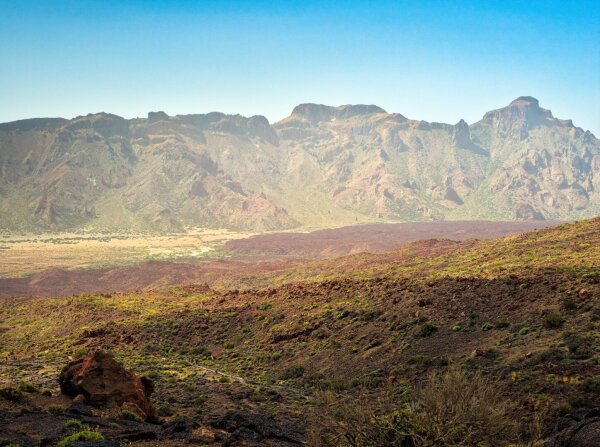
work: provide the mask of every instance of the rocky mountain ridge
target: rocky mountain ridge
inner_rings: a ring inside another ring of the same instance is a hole
[[[554,116],[534,98],[523,96],[506,106],[486,113],[480,121],[469,125],[463,120],[454,125],[413,120],[372,105],[348,105],[336,107],[301,103],[288,118],[272,125],[262,116],[246,117],[217,113],[169,116],[163,112],[150,112],[146,118],[126,119],[105,112],[71,119],[39,118],[0,124],[0,229],[39,231],[85,228],[95,230],[181,231],[187,227],[227,228],[260,231],[308,226],[319,227],[378,221],[409,221],[455,219],[573,219],[594,216],[600,213],[600,142],[594,135]]]

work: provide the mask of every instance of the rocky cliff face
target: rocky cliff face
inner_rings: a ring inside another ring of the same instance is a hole
[[[297,106],[289,117],[271,126],[263,116],[246,117],[216,113],[170,117],[163,112],[149,112],[147,119],[128,120],[102,112],[72,119],[35,119],[0,124],[0,222],[2,228],[28,230],[70,229],[81,227],[103,230],[180,230],[190,226],[241,229],[258,231],[290,228],[301,225],[330,225],[386,219],[417,220],[475,218],[500,219],[567,219],[598,215],[600,208],[600,142],[592,134],[574,126],[571,121],[556,119],[532,97],[520,97],[503,108],[486,113],[482,120],[470,126],[462,120],[455,125],[412,120],[371,105],[327,106],[307,103]]]

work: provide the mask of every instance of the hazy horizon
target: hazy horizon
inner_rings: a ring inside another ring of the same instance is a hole
[[[558,118],[572,119],[575,125],[600,135],[600,53],[598,49],[600,7],[594,2],[535,2],[522,5],[515,2],[458,3],[450,6],[435,2],[423,5],[418,2],[356,2],[319,4],[315,2],[201,2],[30,2],[2,2],[0,56],[9,63],[0,74],[0,122],[37,117],[61,116],[67,118],[103,111],[131,118],[162,109],[170,115],[216,111],[247,116],[264,115],[273,123],[289,115],[296,104],[309,102],[331,105],[366,103],[416,119],[449,123],[478,121],[486,111],[503,107],[520,95],[534,96]]]

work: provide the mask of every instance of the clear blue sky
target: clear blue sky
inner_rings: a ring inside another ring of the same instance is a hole
[[[262,114],[274,122],[288,115],[297,103],[314,102],[327,104],[372,103],[415,119],[455,123],[461,118],[474,123],[488,110],[503,106],[519,95],[532,95],[561,118],[572,118],[575,124],[600,135],[600,1],[369,1],[195,1],[52,1],[0,0],[0,122],[44,115],[69,117],[103,110],[127,117],[145,116],[148,111],[164,110],[170,114],[218,111],[247,115]]]

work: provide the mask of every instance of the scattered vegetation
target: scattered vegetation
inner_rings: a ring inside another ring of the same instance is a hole
[[[390,387],[377,398],[364,393],[355,399],[341,401],[330,393],[320,394],[320,401],[310,419],[308,441],[309,446],[336,447],[387,447],[392,445],[402,447],[497,445],[499,439],[507,441],[517,439],[518,428],[510,416],[513,405],[502,397],[502,389],[479,373],[470,376],[457,368],[450,368],[447,372],[440,374],[431,374],[425,384],[415,390],[410,397],[397,393],[397,389]]]
[[[103,435],[96,431],[84,430],[73,434],[66,437],[59,442],[56,447],[69,447],[73,443],[80,441],[103,441],[104,439]]]
[[[289,367],[281,374],[281,379],[284,380],[288,380],[302,377],[304,374],[305,370],[303,366],[299,365],[293,365]]]
[[[331,406],[321,420],[333,423],[330,432],[311,424],[311,436],[339,436],[337,445],[384,445],[388,442],[405,442],[398,445],[441,445],[445,436],[458,446],[476,442],[468,428],[496,420],[506,425],[505,440],[521,434],[524,439],[536,439],[502,418],[503,409],[513,405],[500,399],[497,414],[483,407],[501,389],[517,406],[512,413],[527,424],[536,417],[531,408],[545,408],[540,424],[546,434],[555,428],[560,415],[594,405],[600,378],[598,309],[593,298],[598,289],[600,244],[580,245],[598,235],[584,221],[582,234],[569,224],[562,230],[546,230],[496,241],[495,245],[485,241],[417,243],[383,255],[362,255],[291,266],[283,272],[251,276],[224,276],[217,290],[186,288],[107,294],[86,294],[49,299],[8,300],[0,310],[0,361],[10,358],[2,367],[2,377],[25,402],[46,399],[20,391],[19,382],[50,383],[68,360],[85,347],[106,346],[125,364],[156,382],[155,403],[161,417],[172,418],[175,414],[194,417],[200,408],[235,407],[242,399],[261,412],[304,425],[303,415],[321,402]],[[481,419],[463,409],[444,407],[439,388],[444,381],[459,389],[465,377],[491,391],[474,394],[483,401],[469,402]],[[552,329],[543,323],[547,309],[556,309],[562,325]],[[451,377],[446,365],[460,365],[463,376]],[[578,308],[571,312],[560,303],[572,296]],[[363,432],[346,434],[348,421]],[[435,421],[425,416],[446,413],[450,415]],[[45,406],[45,411],[62,413],[62,407]],[[24,365],[32,365],[36,373],[28,375]],[[448,420],[457,428],[449,434]],[[363,434],[376,440],[369,444]],[[61,415],[60,428],[68,416]],[[485,430],[495,433],[494,425]]]

